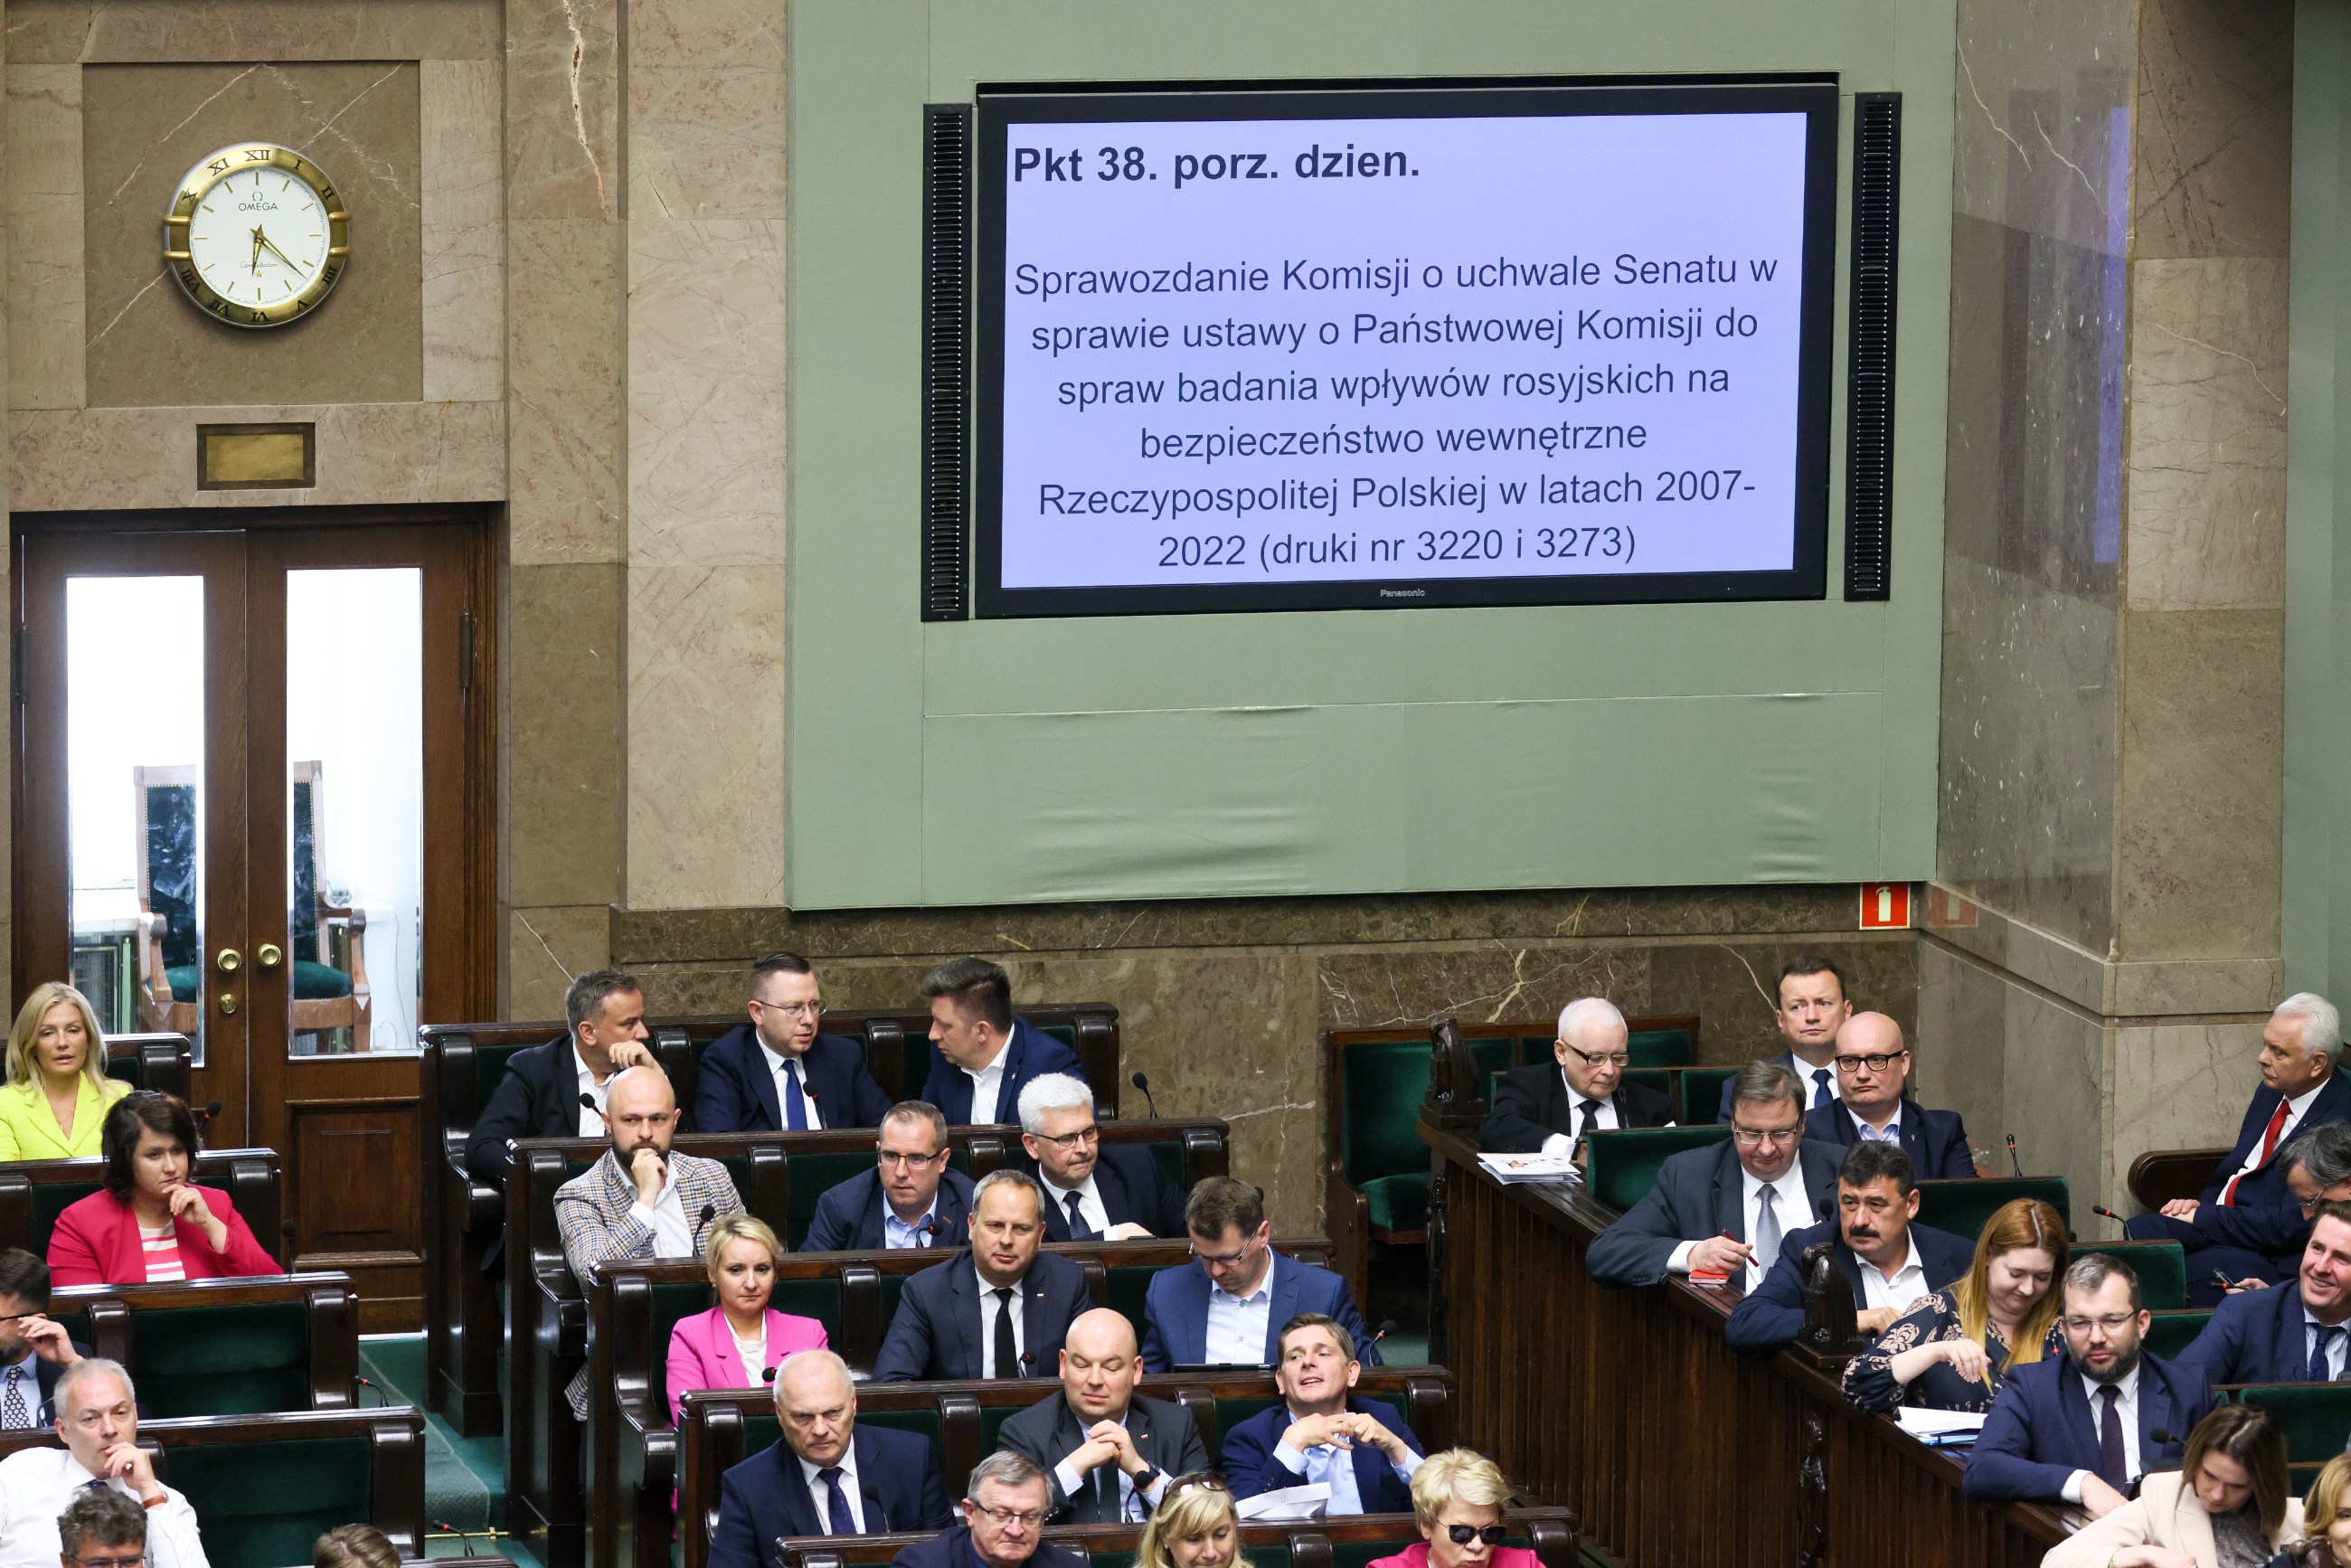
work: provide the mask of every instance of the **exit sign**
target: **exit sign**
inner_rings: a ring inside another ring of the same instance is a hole
[[[1865,930],[1897,928],[1907,928],[1911,924],[1912,887],[1907,883],[1862,883],[1859,890],[1859,928]]]

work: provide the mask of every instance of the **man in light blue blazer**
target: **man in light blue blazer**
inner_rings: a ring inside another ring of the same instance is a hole
[[[1184,1215],[1196,1261],[1159,1270],[1146,1291],[1143,1361],[1149,1373],[1203,1364],[1270,1366],[1279,1363],[1280,1327],[1301,1313],[1325,1313],[1344,1327],[1370,1365],[1382,1363],[1343,1278],[1331,1271],[1273,1252],[1261,1195],[1254,1187],[1228,1177],[1208,1177],[1194,1186]]]
[[[943,964],[925,977],[919,990],[930,1001],[932,1066],[919,1098],[939,1107],[953,1125],[1015,1123],[1019,1092],[1032,1079],[1044,1073],[1068,1073],[1083,1079],[1081,1065],[1070,1049],[1011,1012],[1009,977],[1000,967],[972,956]]]

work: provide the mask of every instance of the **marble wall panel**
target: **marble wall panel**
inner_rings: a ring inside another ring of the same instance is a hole
[[[2278,609],[2283,602],[2286,472],[2286,262],[2268,257],[2138,261],[2132,267],[2131,413],[2127,455],[2126,604],[2133,610]]]
[[[2293,0],[2145,0],[2139,8],[2131,207],[2134,258],[2231,256],[2283,257],[2287,252],[2294,12]]]
[[[781,219],[784,201],[785,11],[768,0],[681,0],[660,7],[638,6],[630,10],[628,163],[632,217]]]
[[[366,0],[365,4],[325,5],[311,0],[11,0],[6,8],[5,49],[14,63],[168,62],[270,59],[283,61],[373,59],[496,59],[502,46],[499,0]]]
[[[422,394],[426,400],[476,401],[503,398],[506,294],[502,140],[502,72],[496,60],[426,60],[419,68],[421,226]]]
[[[508,908],[505,959],[507,1005],[500,1017],[511,1019],[561,1019],[565,1015],[565,995],[574,976],[608,964],[609,908],[602,905]]]
[[[508,0],[504,8],[506,24],[507,217],[510,223],[553,219],[615,221],[622,217],[620,25],[620,0]]]
[[[1957,6],[1953,204],[1957,214],[2006,223],[2078,246],[2106,246],[2120,255],[2121,139],[2126,134],[2138,7],[2130,0],[2092,0],[2054,7],[2024,0],[1964,0]]]
[[[628,754],[624,702],[627,644],[625,572],[617,563],[514,567],[508,573],[504,698],[506,706],[506,899],[516,906],[608,906],[622,898]]]
[[[22,409],[77,409],[83,403],[83,209],[80,68],[75,66],[11,64],[5,72],[7,167],[9,407]]]
[[[624,365],[622,225],[593,220],[534,220],[509,222],[507,367],[511,428],[509,554],[517,566],[619,561],[624,557]]]
[[[234,402],[378,402],[415,400],[422,392],[418,68],[411,61],[110,65],[85,67],[82,81],[87,400],[94,407]],[[351,214],[351,263],[333,294],[309,317],[267,330],[234,329],[193,308],[162,265],[159,225],[183,175],[203,157],[235,141],[270,140],[311,155],[337,183]]]
[[[2229,1146],[2233,1141],[2248,1101],[2260,1083],[2255,1060],[2266,1015],[2234,1019],[2126,1024],[2114,1030],[2111,1092],[2103,1107],[2111,1139],[2105,1189],[2125,1197],[2130,1163],[2147,1150]],[[2107,1205],[2129,1214],[2136,1206],[2109,1197]]]
[[[1726,941],[1705,943],[1684,940],[1661,944],[1651,949],[1649,1012],[1662,1015],[1695,1013],[1701,1019],[1701,1058],[1710,1064],[1731,1065],[1785,1049],[1773,1020],[1780,967],[1799,956],[1821,956],[1836,964],[1845,976],[1846,993],[1857,1009],[1886,1012],[1904,1030],[1907,1038],[1915,1038],[1917,981],[1915,939],[1906,932],[1793,942]],[[1914,1057],[1914,1074],[1922,1084],[1938,1082],[1945,1071],[1921,1051]]]
[[[1320,1022],[1326,1029],[1421,1027],[1447,1015],[1479,1023],[1552,1018],[1569,1002],[1582,996],[1605,996],[1627,1014],[1651,1013],[1650,948],[1635,946],[1496,942],[1428,949],[1400,946],[1334,951],[1321,955],[1314,975],[1321,992]]]
[[[628,800],[627,904],[633,907],[778,904],[783,896],[784,575],[782,567],[633,566],[629,569]]]

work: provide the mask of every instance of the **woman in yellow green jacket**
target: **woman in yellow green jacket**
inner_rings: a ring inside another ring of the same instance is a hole
[[[0,1084],[0,1162],[99,1155],[106,1108],[130,1092],[130,1085],[104,1075],[104,1044],[93,1009],[81,993],[68,984],[51,982],[36,988],[19,1011],[10,1035],[5,1061],[5,1082]]]

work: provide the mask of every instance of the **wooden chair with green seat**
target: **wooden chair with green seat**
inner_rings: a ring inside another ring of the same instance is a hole
[[[2351,1433],[2351,1384],[2294,1384],[2244,1385],[2233,1396],[2243,1404],[2268,1410],[2284,1431],[2296,1493],[2304,1490],[2318,1468],[2346,1448],[2346,1433]]]
[[[202,1023],[201,946],[197,907],[197,769],[193,764],[133,767],[135,882],[139,910],[137,938],[139,1012],[142,1030],[196,1036]]]
[[[2139,1281],[2142,1305],[2151,1311],[2167,1311],[2187,1307],[2188,1263],[2184,1249],[2179,1241],[2121,1241],[2076,1242],[2072,1249],[2074,1258],[2095,1252],[2114,1257],[2129,1266]]]
[[[105,1042],[105,1071],[108,1077],[126,1082],[134,1090],[141,1089],[172,1094],[186,1102],[193,1050],[189,1038],[180,1033],[132,1033],[107,1036]]]
[[[0,1247],[16,1246],[45,1257],[57,1217],[73,1203],[102,1189],[105,1160],[100,1155],[77,1159],[15,1162],[0,1167]],[[275,1150],[248,1149],[202,1149],[195,1157],[193,1181],[227,1191],[235,1207],[264,1248],[283,1256],[280,1166]]]
[[[1973,1242],[1980,1234],[1985,1224],[2001,1207],[2019,1197],[2038,1198],[2050,1204],[2071,1229],[2070,1197],[2066,1178],[2053,1176],[2013,1176],[1924,1180],[1916,1184],[1920,1197],[1917,1221]]]
[[[2209,1309],[2184,1309],[2180,1310],[2153,1310],[2150,1314],[2150,1326],[2143,1340],[2146,1353],[2168,1359],[2176,1359],[2208,1324],[2212,1314]]]
[[[1621,1214],[1631,1207],[1655,1186],[1659,1168],[1667,1157],[1689,1149],[1709,1146],[1729,1139],[1730,1128],[1708,1124],[1704,1125],[1595,1131],[1590,1138],[1585,1189],[1593,1200]]]

